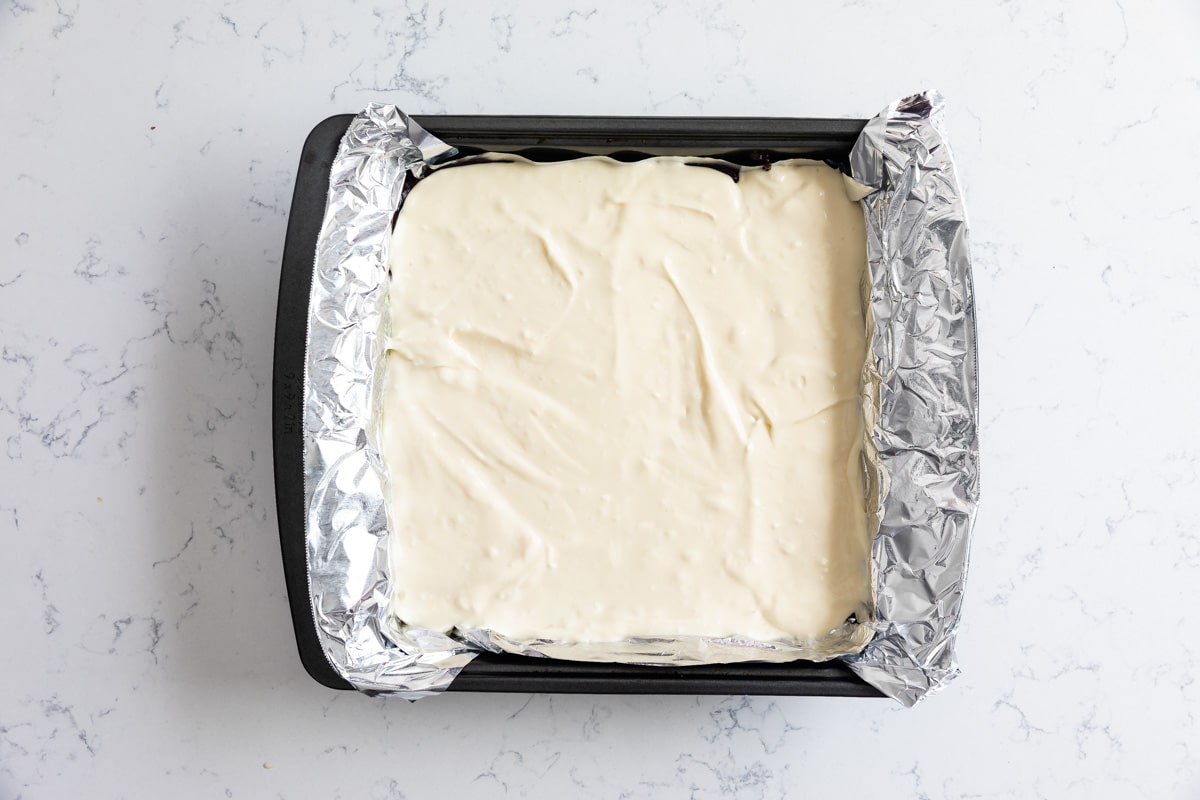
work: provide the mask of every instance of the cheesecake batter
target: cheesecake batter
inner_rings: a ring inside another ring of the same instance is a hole
[[[807,641],[826,635],[869,601],[868,532],[862,459],[863,417],[860,385],[867,346],[861,285],[867,264],[861,208],[847,197],[840,173],[820,163],[788,162],[732,175],[670,157],[625,164],[590,158],[553,164],[487,163],[442,169],[414,186],[398,215],[391,247],[390,325],[379,443],[387,470],[395,613],[408,624],[436,629],[487,628],[516,639],[606,642],[634,636],[734,636],[763,640]]]

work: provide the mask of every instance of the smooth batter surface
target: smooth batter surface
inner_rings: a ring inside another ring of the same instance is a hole
[[[758,639],[813,639],[838,626],[867,600],[869,543],[861,453],[863,427],[859,380],[867,348],[860,285],[866,262],[862,213],[834,169],[805,161],[742,171],[739,182],[714,169],[662,157],[628,165],[597,158],[552,164],[490,163],[444,169],[416,185],[401,208],[392,243],[391,317],[381,447],[389,471],[396,612],[406,623],[433,628],[484,627],[518,639],[612,641],[639,635],[743,636]]]

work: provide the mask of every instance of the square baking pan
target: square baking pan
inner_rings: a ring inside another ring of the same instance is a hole
[[[513,151],[535,160],[560,160],[584,154],[605,154],[625,161],[660,154],[719,155],[738,164],[755,165],[795,156],[825,160],[842,167],[866,121],[850,119],[500,116],[415,116],[415,120],[434,135],[464,152]],[[280,539],[291,614],[301,661],[313,679],[330,688],[353,689],[336,671],[322,651],[312,608],[307,571],[303,466],[303,380],[307,326],[316,244],[326,205],[332,161],[354,115],[340,115],[324,120],[312,130],[303,147],[288,223],[281,270],[274,357],[273,396],[274,463]],[[745,663],[671,668],[584,662],[483,653],[464,667],[448,691],[660,694],[778,695],[883,697],[880,692],[857,677],[842,662],[766,664]]]

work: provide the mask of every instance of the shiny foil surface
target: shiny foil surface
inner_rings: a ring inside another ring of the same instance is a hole
[[[410,175],[415,179],[454,152],[393,106],[369,105],[352,123],[334,160],[326,211],[318,243],[311,300],[305,380],[305,464],[309,577],[317,631],[332,666],[360,691],[418,697],[445,689],[479,650],[584,660],[673,665],[741,661],[823,660],[867,648],[846,659],[864,679],[908,705],[955,675],[952,648],[977,489],[977,463],[973,309],[964,211],[938,121],[941,98],[921,94],[898,102],[868,124],[851,154],[852,175],[864,185],[871,284],[869,309],[875,321],[867,374],[868,449],[878,473],[880,530],[873,551],[874,620],[848,623],[815,643],[762,642],[736,638],[639,638],[609,645],[514,640],[487,630],[454,631],[453,636],[410,626],[390,614],[389,548],[384,496],[386,475],[374,444],[382,369],[390,226]]]
[[[944,100],[933,92],[902,98],[869,122],[851,152],[852,177],[875,191],[864,199],[871,289],[870,310],[874,325],[871,345],[879,392],[872,437],[883,475],[879,528],[873,550],[876,636],[863,652],[845,659],[856,673],[891,697],[910,706],[957,675],[953,641],[959,620],[972,529],[979,497],[978,401],[974,299],[965,207],[941,121]]]
[[[454,152],[394,107],[371,105],[353,120],[333,162],[326,208],[317,246],[310,304],[304,380],[306,535],[309,582],[315,621],[324,652],[335,669],[355,687],[366,692],[402,692],[411,697],[442,690],[475,655],[471,649],[440,634],[426,631],[386,630],[391,587],[387,576],[388,538],[380,458],[368,441],[377,403],[375,374],[384,356],[383,331],[388,274],[386,249],[393,213],[400,204],[406,177],[423,175],[429,163]]]

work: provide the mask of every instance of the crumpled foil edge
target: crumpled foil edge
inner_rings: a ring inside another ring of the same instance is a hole
[[[852,176],[875,191],[866,198],[873,354],[878,364],[879,392],[872,441],[883,469],[879,514],[882,523],[873,550],[874,638],[863,652],[843,659],[867,681],[908,706],[956,675],[952,649],[966,565],[967,541],[977,501],[977,465],[974,319],[965,213],[940,125],[941,97],[923,93],[897,102],[869,123],[851,153]],[[379,371],[383,362],[383,304],[387,289],[387,247],[392,216],[402,199],[408,172],[419,179],[430,165],[454,152],[393,106],[371,104],[351,124],[334,163],[315,263],[305,378],[305,464],[309,577],[314,617],[326,656],[338,672],[361,691],[418,697],[444,690],[480,649],[540,655],[603,658],[594,648],[545,641],[515,642],[488,631],[461,631],[457,637],[406,625],[389,615],[388,538],[381,460],[372,444]],[[728,638],[697,640],[705,655],[730,660],[785,660],[821,654],[786,644]],[[621,643],[622,654],[645,663],[699,663],[670,653],[678,640],[646,638]],[[863,625],[841,630],[841,636],[862,635]]]
[[[974,298],[966,211],[943,126],[944,99],[934,91],[899,99],[867,124],[851,152],[850,165],[854,179],[876,190],[863,199],[867,225],[871,315],[875,326],[871,346],[877,372],[879,397],[872,437],[883,473],[878,532],[873,545],[874,623],[878,633],[861,653],[843,659],[857,674],[889,696],[909,707],[959,674],[954,651],[969,555],[969,542],[979,498],[978,386]]]
[[[306,542],[310,594],[317,633],[328,661],[348,682],[366,693],[401,692],[411,699],[443,690],[477,653],[442,635],[391,636],[386,622],[391,592],[387,573],[388,533],[379,456],[368,440],[375,409],[375,371],[383,356],[383,308],[388,286],[386,248],[394,210],[399,206],[408,173],[419,178],[433,161],[452,155],[453,149],[434,137],[394,106],[371,104],[351,122],[332,166],[326,209],[318,239],[310,303],[304,379]]]

